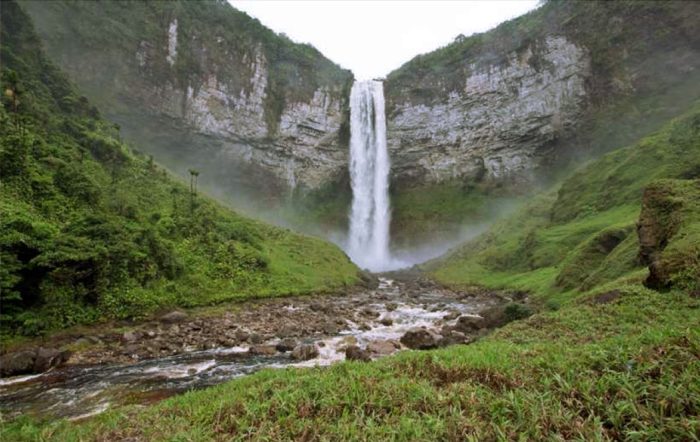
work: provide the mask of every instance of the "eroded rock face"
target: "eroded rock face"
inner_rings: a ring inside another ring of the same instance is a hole
[[[386,97],[394,111],[388,117],[388,143],[393,163],[394,180],[412,180],[418,178],[424,183],[437,183],[452,180],[530,180],[532,172],[548,152],[542,147],[575,126],[587,103],[585,82],[590,73],[590,59],[586,51],[563,37],[549,35],[544,41],[531,45],[525,51],[509,53],[506,64],[468,65],[466,79],[458,88],[429,91],[435,96],[428,103],[405,96],[401,91]]]

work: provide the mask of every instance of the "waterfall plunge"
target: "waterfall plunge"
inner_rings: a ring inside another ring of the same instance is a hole
[[[351,112],[350,173],[353,196],[350,218],[350,226],[348,244],[348,253],[351,259],[361,267],[373,271],[384,271],[400,267],[400,264],[391,258],[389,250],[389,234],[390,214],[388,189],[390,168],[386,140],[386,130],[383,85],[380,81],[363,81],[354,83],[351,91],[350,102]]]

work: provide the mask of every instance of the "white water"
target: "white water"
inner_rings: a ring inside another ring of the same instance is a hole
[[[389,176],[390,166],[386,140],[386,130],[383,85],[380,81],[363,81],[354,83],[351,91],[350,102],[351,112],[350,173],[353,196],[350,217],[350,225],[347,251],[351,259],[361,267],[375,272],[396,269],[403,265],[390,257],[389,248],[389,226],[390,222],[389,189]]]

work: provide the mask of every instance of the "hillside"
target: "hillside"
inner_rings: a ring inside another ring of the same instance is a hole
[[[338,290],[357,281],[357,269],[339,249],[327,243],[242,217],[196,190],[196,183],[184,184],[148,157],[123,144],[118,128],[100,117],[99,113],[45,57],[30,19],[15,2],[2,2],[2,85],[4,93],[0,130],[2,169],[0,241],[2,248],[2,334],[34,334],[61,327],[103,319],[141,317],[161,308],[176,306],[188,307],[249,298]]]
[[[557,189],[543,193],[524,205],[520,210],[492,227],[488,232],[461,246],[445,258],[426,264],[426,268],[439,280],[450,285],[479,285],[534,291],[542,301],[566,300],[591,289],[622,278],[637,282],[647,277],[647,266],[652,266],[653,279],[660,277],[661,281],[649,281],[648,286],[667,289],[673,287],[692,292],[700,289],[700,268],[697,264],[700,251],[697,240],[699,214],[697,204],[698,179],[700,175],[700,109],[696,104],[692,111],[667,124],[659,131],[626,148],[619,149],[585,165],[564,181]]]

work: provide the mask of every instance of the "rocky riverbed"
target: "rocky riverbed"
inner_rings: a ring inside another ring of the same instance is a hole
[[[380,277],[377,289],[366,289],[341,296],[314,296],[268,300],[248,303],[198,315],[175,311],[125,329],[64,336],[45,343],[48,347],[24,349],[3,355],[1,369],[4,375],[15,374],[17,368],[26,373],[39,369],[50,369],[44,373],[0,378],[0,411],[10,417],[26,413],[74,418],[101,411],[116,403],[146,403],[191,389],[209,386],[268,367],[325,365],[346,359],[368,361],[406,349],[427,349],[448,345],[469,343],[502,321],[503,306],[511,300],[500,294],[456,292],[442,288],[426,280],[416,279],[402,282]],[[55,358],[46,362],[47,355]]]

